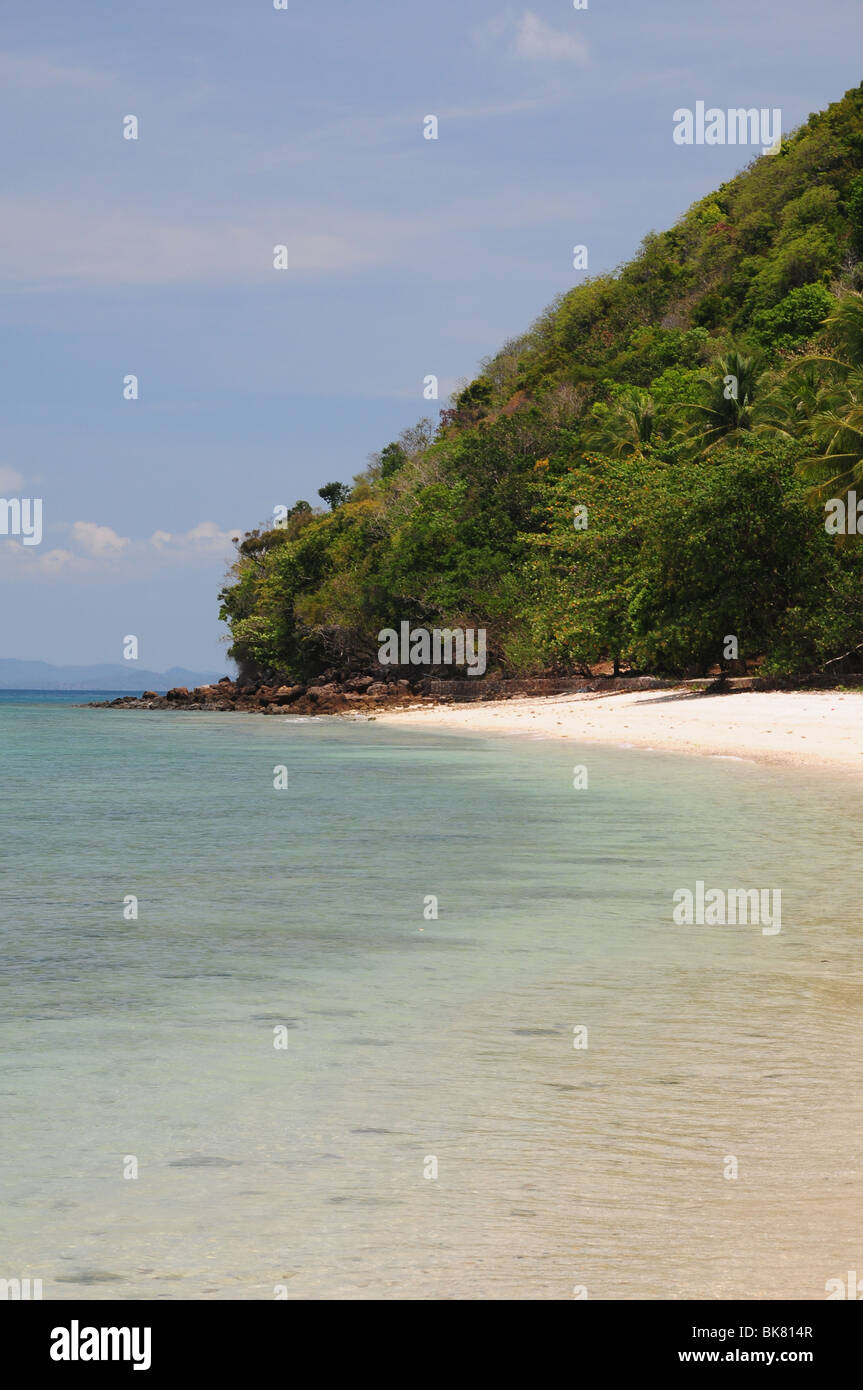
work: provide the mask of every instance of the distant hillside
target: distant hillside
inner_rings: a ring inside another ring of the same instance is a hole
[[[425,419],[385,446],[350,483],[330,482],[318,493],[330,511],[298,500],[281,527],[247,532],[220,604],[234,640],[229,652],[245,674],[304,679],[328,669],[348,673],[376,668],[379,631],[406,622],[417,628],[485,628],[490,672],[567,674],[598,663],[674,674],[728,663],[761,661],[776,674],[858,663],[863,640],[860,542],[853,525],[837,536],[825,528],[825,503],[836,507],[863,479],[863,84],[688,210],[669,231],[648,234],[635,258],[614,273],[595,276],[560,296],[528,331],[486,361],[437,422]],[[639,233],[637,204],[632,209],[633,241]],[[669,136],[668,158],[680,157]]]
[[[138,690],[151,689],[161,692],[177,686],[193,687],[218,681],[226,672],[196,672],[175,666],[163,674],[140,668],[131,663],[84,666],[57,666],[42,662],[22,661],[0,657],[0,689],[25,690],[72,690],[91,691]]]

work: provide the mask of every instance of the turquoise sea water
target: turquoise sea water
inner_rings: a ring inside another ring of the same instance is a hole
[[[570,1298],[579,1286],[592,1298],[825,1298],[825,1281],[863,1267],[861,910],[855,854],[863,834],[859,782],[722,760],[388,728],[380,722],[77,709],[78,692],[50,699],[0,698],[3,884],[0,1277],[42,1278],[45,1298],[271,1299],[283,1287],[289,1298]],[[781,888],[782,932],[769,937],[753,926],[675,926],[671,895],[700,878],[710,886]],[[589,788],[573,789],[573,763],[588,766]],[[273,790],[276,766],[288,768],[288,790]],[[138,897],[138,920],[123,919],[127,895]],[[440,900],[437,921],[423,916],[429,894]]]

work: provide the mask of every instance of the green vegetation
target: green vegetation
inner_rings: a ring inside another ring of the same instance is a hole
[[[863,642],[863,552],[856,536],[832,537],[824,527],[824,502],[863,484],[863,84],[686,213],[670,231],[647,236],[637,256],[615,274],[594,277],[558,298],[523,337],[505,344],[435,423],[425,419],[374,455],[350,486],[336,482],[319,489],[329,511],[298,501],[279,528],[247,533],[220,600],[232,635],[231,653],[245,673],[306,679],[329,667],[347,672],[374,667],[378,631],[404,620],[427,627],[485,627],[491,671],[505,674],[568,673],[600,662],[674,674],[722,663],[725,636],[736,635],[741,659],[760,659],[775,674],[813,670]]]

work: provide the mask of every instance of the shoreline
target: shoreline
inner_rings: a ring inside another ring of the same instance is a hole
[[[518,698],[453,705],[439,705],[375,711],[375,720],[396,727],[422,727],[439,731],[555,738],[655,751],[738,759],[800,767],[863,772],[863,691],[743,691],[721,694],[676,690],[628,692],[611,695],[583,694]]]
[[[341,685],[323,680],[309,686],[241,688],[226,678],[215,687],[174,688],[166,694],[124,695],[107,701],[87,702],[82,708],[225,712],[290,717],[327,717],[474,735],[499,734],[511,737],[560,739],[642,750],[745,760],[781,766],[863,773],[863,684],[842,686],[838,682],[818,688],[754,688],[751,678],[718,690],[712,682],[675,682],[643,677],[622,682],[593,679],[579,683],[581,688],[536,689],[537,681],[502,698],[487,692],[468,699],[447,692],[411,689],[406,681],[377,683],[368,675]]]

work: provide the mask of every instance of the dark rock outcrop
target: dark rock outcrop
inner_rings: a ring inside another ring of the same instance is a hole
[[[258,683],[232,681],[225,677],[215,685],[196,688],[175,687],[162,696],[148,690],[140,698],[125,696],[108,701],[90,703],[95,707],[271,714],[325,715],[352,714],[398,706],[501,699],[569,693],[599,692],[612,693],[636,689],[652,689],[676,683],[649,677],[613,676],[521,679],[469,678],[446,680],[419,676],[414,682],[390,672],[390,679],[369,673],[339,681],[331,670],[307,684],[287,684],[280,678]]]

